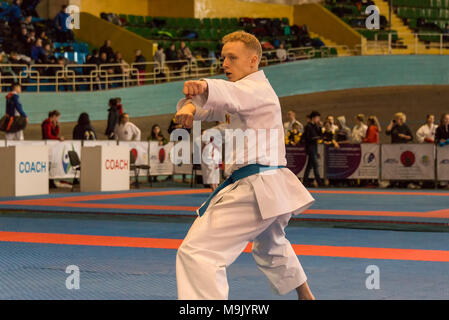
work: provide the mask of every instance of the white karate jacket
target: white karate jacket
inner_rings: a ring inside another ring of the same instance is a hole
[[[231,114],[229,129],[253,130],[254,136],[240,149],[234,141],[233,152],[236,156],[231,162],[230,170],[233,171],[250,163],[275,166],[280,165],[286,165],[284,133],[279,99],[270,84],[263,71],[257,71],[238,81],[234,82],[217,79],[204,79],[208,84],[208,93],[193,98],[192,103],[196,106],[195,120],[210,121],[225,121],[225,114]],[[250,182],[256,195],[257,203],[263,219],[269,218],[289,213],[298,214],[307,208],[313,203],[314,199],[293,173],[287,168],[272,170],[247,178]],[[178,111],[186,103],[187,99],[181,99],[177,107]],[[229,135],[224,139],[228,142],[234,138]],[[224,162],[229,162],[229,158],[223,157]],[[244,163],[239,163],[242,159]]]

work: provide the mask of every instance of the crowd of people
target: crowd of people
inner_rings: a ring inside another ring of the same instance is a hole
[[[308,158],[303,180],[306,185],[310,184],[309,177],[310,173],[313,169],[315,180],[315,185],[322,186],[326,185],[322,179],[321,179],[318,166],[318,144],[331,145],[336,148],[340,148],[341,144],[348,143],[379,143],[379,135],[382,130],[379,122],[376,116],[370,115],[365,124],[365,115],[359,113],[355,118],[355,125],[352,129],[347,126],[345,116],[338,116],[335,121],[334,115],[328,115],[322,123],[320,112],[314,111],[307,116],[307,123],[305,127],[296,119],[296,113],[291,109],[287,114],[287,120],[284,124],[285,134],[285,142],[287,146],[295,146],[304,145]],[[416,137],[416,143],[426,143],[435,144],[442,147],[449,145],[449,113],[445,113],[441,114],[439,124],[435,124],[435,115],[429,113],[426,117],[425,123],[418,129],[414,135],[406,123],[406,115],[401,112],[395,114],[393,118],[385,129],[385,134],[389,136],[392,144],[402,144],[414,142]],[[411,182],[390,181],[382,183],[384,187],[391,186],[395,186],[415,188],[419,188],[420,182]]]

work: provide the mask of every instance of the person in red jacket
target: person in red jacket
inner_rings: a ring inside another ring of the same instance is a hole
[[[367,123],[368,127],[365,138],[363,139],[363,143],[379,143],[379,133],[381,130],[380,125],[376,116],[370,116],[368,119]]]
[[[60,113],[57,109],[53,111],[49,112],[49,116],[46,120],[45,119],[41,125],[42,131],[42,139],[45,140],[58,140],[63,141],[65,137],[59,136],[60,132],[59,121],[60,117]]]

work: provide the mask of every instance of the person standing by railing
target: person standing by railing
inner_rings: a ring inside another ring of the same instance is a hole
[[[363,139],[363,143],[374,143],[378,144],[379,142],[379,133],[381,129],[379,122],[376,116],[370,115],[367,121],[368,128],[366,132],[366,135]]]
[[[146,66],[144,63],[146,62],[146,58],[142,55],[142,53],[140,49],[137,49],[135,52],[135,63],[140,63],[134,67],[138,70],[138,81],[139,85],[143,85],[145,76],[144,74],[146,70]]]
[[[405,124],[406,120],[406,115],[401,112],[394,114],[394,119],[391,121],[386,130],[387,135],[391,136],[391,143],[410,143],[413,139],[413,135],[409,127]]]
[[[440,122],[440,124],[436,130],[435,137],[435,143],[436,143],[440,146],[449,146],[449,115],[448,113],[444,113],[441,117]]]
[[[352,133],[352,139],[354,143],[362,143],[363,140],[366,135],[367,130],[368,128],[366,124],[364,122],[365,116],[362,114],[358,114],[355,119],[356,120],[356,124],[353,128]]]
[[[22,105],[19,101],[19,95],[21,92],[21,85],[17,83],[12,85],[11,91],[6,97],[6,114],[0,121],[0,129],[5,132],[5,140],[24,140],[23,130],[28,122],[28,118],[22,107]]]
[[[419,128],[416,133],[416,137],[419,143],[434,143],[436,129],[439,126],[434,123],[435,118],[433,114],[428,114],[426,118],[426,123]]]
[[[166,56],[164,52],[163,46],[160,44],[158,44],[157,50],[154,55],[154,61],[158,63],[160,68],[160,73],[158,74],[157,75],[158,78],[165,78],[165,74],[164,71]]]

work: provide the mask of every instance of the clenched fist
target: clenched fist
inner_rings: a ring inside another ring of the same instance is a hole
[[[184,84],[183,93],[184,93],[186,97],[192,97],[198,95],[200,95],[206,92],[208,88],[207,82],[203,80],[198,80],[200,81],[186,81]]]
[[[176,113],[175,118],[176,123],[182,125],[183,128],[192,128],[194,116],[196,109],[194,105],[190,103],[189,103],[185,105]]]

